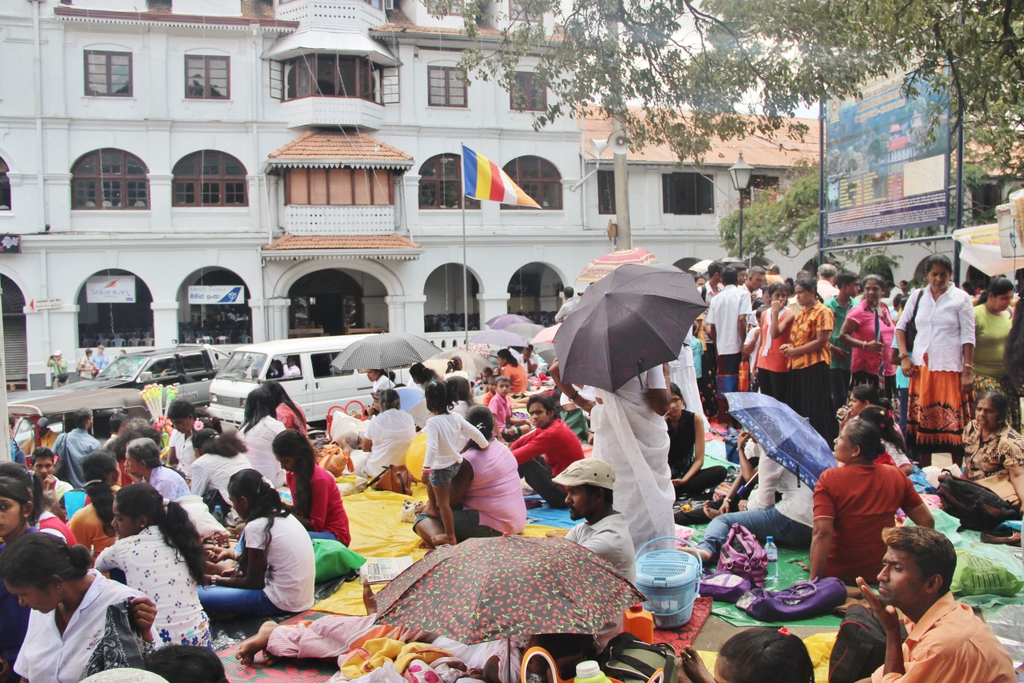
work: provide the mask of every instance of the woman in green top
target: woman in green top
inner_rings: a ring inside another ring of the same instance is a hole
[[[1019,432],[1021,428],[1021,415],[1019,398],[1008,378],[1004,363],[1005,344],[1011,328],[1012,318],[1008,310],[1014,293],[1014,283],[1003,277],[992,278],[986,292],[979,298],[979,304],[974,308],[976,321],[976,341],[973,370],[975,396],[990,391],[1002,394],[1008,399],[1009,407],[1008,424]]]

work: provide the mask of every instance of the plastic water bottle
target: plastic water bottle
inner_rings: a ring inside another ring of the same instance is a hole
[[[597,662],[588,660],[581,662],[576,665],[576,672],[575,683],[610,683],[609,680],[601,670]]]
[[[223,526],[225,522],[225,516],[222,509],[221,505],[216,505],[214,509],[213,514],[214,518]]]
[[[778,550],[773,540],[773,536],[767,536],[765,550],[767,561],[767,574],[766,581],[770,582],[773,584],[778,580]]]

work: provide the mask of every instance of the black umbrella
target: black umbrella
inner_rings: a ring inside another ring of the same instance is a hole
[[[692,275],[676,270],[665,270],[641,265],[624,265],[586,289],[579,304],[566,318],[553,340],[562,376],[566,382],[614,391],[644,371],[676,359],[693,322],[707,307],[697,291]]]
[[[340,371],[364,369],[389,369],[417,363],[437,355],[441,352],[432,342],[412,334],[404,333],[381,333],[351,344],[332,361],[332,366]]]

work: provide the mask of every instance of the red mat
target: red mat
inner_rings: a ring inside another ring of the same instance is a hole
[[[692,645],[704,625],[710,617],[713,603],[713,599],[709,597],[698,597],[695,602],[691,618],[686,624],[676,629],[669,630],[655,629],[654,643],[665,643],[671,645],[678,655],[687,647]]]

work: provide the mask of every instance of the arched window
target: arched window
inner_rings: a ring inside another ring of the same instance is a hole
[[[149,209],[148,171],[142,161],[129,153],[114,149],[101,149],[86,154],[77,161],[72,170],[73,209]]]
[[[1,157],[0,160],[0,210],[11,210],[11,195],[10,182],[8,176],[9,167]]]
[[[515,159],[506,164],[504,170],[511,178],[520,187],[544,209],[549,210],[562,210],[562,187],[560,174],[552,163],[542,158],[534,156],[524,156]],[[516,208],[502,205],[505,209]]]
[[[220,152],[205,150],[188,155],[178,161],[173,170],[173,206],[181,207],[218,206],[231,206],[242,207],[247,206],[247,192],[246,169],[236,158]]]
[[[463,195],[462,188],[461,157],[457,154],[442,154],[430,158],[420,167],[419,196],[419,209],[460,209]],[[466,209],[480,209],[479,200],[466,198]]]

